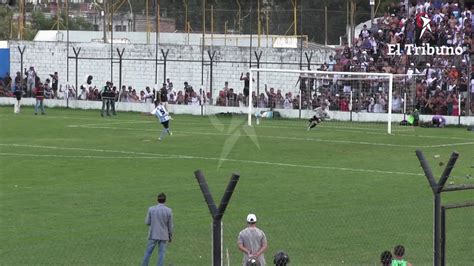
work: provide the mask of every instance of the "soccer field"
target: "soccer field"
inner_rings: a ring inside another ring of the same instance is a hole
[[[1,221],[0,238],[2,245],[0,265],[139,265],[145,250],[148,228],[144,223],[147,208],[156,203],[156,195],[163,190],[168,196],[167,205],[173,209],[175,224],[174,240],[168,247],[166,265],[211,265],[211,216],[193,173],[198,169],[203,170],[215,201],[219,203],[232,173],[239,172],[241,176],[223,219],[225,265],[240,265],[242,256],[236,244],[238,234],[246,225],[245,218],[249,212],[258,216],[258,227],[265,231],[270,245],[265,255],[269,264],[275,251],[284,250],[290,255],[291,265],[376,265],[381,252],[402,243],[405,247],[408,260],[416,265],[432,265],[433,195],[415,154],[417,147],[424,151],[436,178],[440,176],[451,153],[456,150],[460,156],[448,182],[474,184],[474,148],[474,134],[463,128],[430,129],[416,128],[390,136],[384,133],[385,124],[367,126],[340,122],[326,122],[313,131],[306,131],[306,120],[283,120],[265,121],[259,126],[247,127],[245,116],[220,116],[204,117],[175,115],[170,125],[174,134],[160,142],[157,138],[162,129],[156,118],[136,113],[120,113],[114,117],[101,118],[98,111],[48,109],[46,116],[34,116],[32,108],[24,108],[21,114],[14,115],[11,107],[0,107],[0,179]],[[447,211],[447,261],[449,265],[472,265],[474,234],[474,207]],[[474,190],[443,194],[443,203],[461,202],[474,199]]]

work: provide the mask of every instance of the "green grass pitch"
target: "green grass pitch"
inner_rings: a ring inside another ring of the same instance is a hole
[[[232,173],[240,171],[241,177],[223,219],[225,265],[239,265],[242,257],[236,246],[237,234],[246,226],[245,218],[248,213],[255,213],[259,219],[258,226],[265,231],[269,242],[266,258],[271,264],[273,254],[280,249],[288,252],[293,265],[376,265],[381,252],[399,244],[405,245],[408,260],[417,265],[432,265],[433,196],[415,154],[417,147],[423,150],[438,179],[442,172],[451,152],[458,150],[460,157],[449,181],[457,184],[474,183],[474,157],[474,134],[463,128],[430,129],[416,128],[389,136],[384,133],[385,124],[370,125],[336,122],[324,123],[314,131],[306,131],[306,121],[290,120],[263,121],[261,125],[247,128],[244,117],[204,117],[176,115],[170,124],[174,134],[160,142],[156,139],[162,128],[153,117],[135,113],[122,113],[110,118],[101,118],[98,111],[48,109],[45,116],[34,116],[32,108],[24,108],[21,114],[15,116],[11,107],[1,107],[0,112],[0,161],[1,265],[139,265],[144,252],[148,227],[143,223],[147,208],[156,203],[156,194],[162,191],[168,194],[168,205],[174,210],[175,238],[168,248],[166,265],[211,265],[211,217],[193,173],[197,169],[203,169],[216,203],[220,201]],[[468,265],[472,264],[474,236],[474,208],[448,210],[447,259],[448,265]],[[443,194],[443,203],[463,202],[474,198],[474,190]],[[156,263],[155,254],[151,262]]]

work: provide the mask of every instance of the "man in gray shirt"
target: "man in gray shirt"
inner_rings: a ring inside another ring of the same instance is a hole
[[[263,254],[267,248],[267,241],[265,233],[263,231],[256,227],[257,218],[254,213],[247,216],[247,227],[239,233],[238,240],[238,244],[239,250],[244,253],[243,261],[243,265],[246,266],[249,259],[254,259],[259,262],[255,265],[265,266],[266,262]]]
[[[165,205],[166,199],[166,195],[163,193],[159,193],[157,197],[158,204],[149,208],[145,219],[145,223],[149,226],[148,242],[142,264],[142,266],[148,265],[151,255],[156,245],[158,245],[158,260],[157,265],[160,266],[164,265],[164,260],[166,249],[167,243],[171,242],[172,238],[173,226],[173,219],[172,210]]]

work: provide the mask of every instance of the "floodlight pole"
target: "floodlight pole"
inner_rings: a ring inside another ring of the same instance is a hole
[[[210,192],[209,188],[203,173],[200,169],[194,172],[194,173],[209,209],[213,220],[213,266],[220,266],[223,264],[222,261],[222,219],[225,212],[227,206],[234,191],[238,181],[240,177],[240,173],[233,173],[227,187],[225,192],[220,202],[219,207],[217,207]]]

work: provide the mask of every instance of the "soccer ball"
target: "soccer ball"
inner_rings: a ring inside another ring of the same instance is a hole
[[[260,266],[260,264],[258,260],[254,257],[252,257],[248,259],[246,265],[247,266]]]

